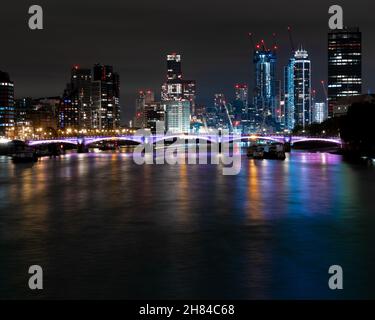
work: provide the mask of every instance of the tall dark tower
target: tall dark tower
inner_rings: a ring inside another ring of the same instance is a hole
[[[181,55],[174,53],[167,55],[167,81],[170,81],[182,79],[181,59]]]
[[[361,95],[362,91],[362,67],[361,58],[362,54],[361,45],[361,33],[358,28],[346,28],[339,30],[331,30],[328,34],[328,109],[329,117],[333,117],[333,106],[340,97]]]
[[[301,49],[296,51],[294,57],[294,72],[293,76],[294,80],[294,115],[295,125],[301,126],[303,129],[311,123],[311,64],[307,51],[302,49],[302,46]]]
[[[71,83],[72,103],[77,106],[77,108],[79,111],[79,122],[80,128],[88,129],[92,129],[92,112],[91,89],[91,85],[92,77],[90,69],[83,69],[78,66],[73,66],[71,73]]]
[[[120,82],[119,75],[113,71],[113,67],[97,64],[94,66],[92,92],[93,100],[94,117],[96,124],[95,126],[100,129],[114,130],[120,127],[120,105],[119,101],[120,89]]]
[[[255,72],[255,83],[254,102],[256,125],[258,130],[274,125],[274,116],[277,105],[276,92],[276,50],[267,49],[262,41],[262,44],[258,44],[254,53],[254,58],[253,60]]]
[[[172,53],[167,55],[167,73],[166,82],[162,85],[161,96],[162,101],[168,101],[173,100],[178,101],[185,100],[190,103],[190,110],[193,115],[195,113],[196,93],[196,82],[193,80],[187,80],[183,79],[182,69],[181,65],[182,61],[181,55],[176,53]]]
[[[15,122],[15,118],[14,95],[14,84],[10,79],[9,74],[4,72],[0,71],[0,135],[4,136],[10,133],[8,130],[14,128]]]

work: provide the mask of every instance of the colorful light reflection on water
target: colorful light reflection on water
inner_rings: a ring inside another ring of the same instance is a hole
[[[56,159],[46,158],[34,165],[14,165],[5,158],[0,158],[0,271],[1,277],[0,298],[33,298],[32,294],[26,289],[27,269],[32,263],[44,266],[46,288],[38,297],[61,298],[239,298],[375,298],[375,279],[371,271],[375,270],[374,233],[375,222],[373,194],[375,187],[375,173],[373,169],[344,164],[340,156],[323,153],[293,152],[284,162],[249,160],[243,156],[241,173],[236,176],[222,176],[222,166],[190,165],[158,165],[136,166],[129,153],[70,154]],[[345,291],[333,292],[327,289],[328,267],[333,264],[342,264],[345,274]]]

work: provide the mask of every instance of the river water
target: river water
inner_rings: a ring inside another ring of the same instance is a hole
[[[7,157],[0,157],[0,298],[105,299],[210,299],[375,298],[375,169],[347,164],[339,156],[326,153],[292,152],[285,162],[242,159],[242,170],[237,176],[223,176],[221,166],[207,165],[135,165],[129,153],[109,153],[69,154],[57,159],[45,158],[33,165],[14,165]],[[28,267],[35,264],[42,266],[44,274],[44,290],[37,292],[28,289]],[[344,270],[344,291],[333,291],[328,288],[328,267],[339,264]]]

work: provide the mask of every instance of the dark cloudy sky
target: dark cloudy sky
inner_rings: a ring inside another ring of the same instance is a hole
[[[279,51],[278,64],[281,78],[281,67],[287,62],[290,46],[286,29],[289,24],[293,27],[295,45],[302,44],[308,51],[312,59],[313,75],[313,86],[318,89],[318,94],[323,97],[319,81],[326,78],[326,49],[329,5],[342,4],[344,11],[344,24],[350,26],[360,25],[363,35],[364,91],[375,90],[375,18],[375,2],[361,0],[331,1],[321,0],[309,1],[295,0],[283,1],[271,0],[263,1],[241,0],[187,0],[183,1],[161,0],[90,0],[48,0],[2,0],[0,14],[1,41],[0,52],[0,69],[9,72],[15,84],[16,97],[60,95],[69,78],[70,68],[73,64],[90,67],[97,62],[113,65],[121,77],[121,103],[126,121],[133,115],[135,94],[140,88],[150,88],[158,92],[165,75],[165,54],[171,51],[180,52],[183,56],[183,69],[185,78],[196,79],[198,87],[198,102],[210,103],[215,92],[223,92],[231,98],[233,94],[233,85],[237,82],[250,83],[250,91],[253,87],[251,45],[247,35],[250,30],[257,38],[272,41],[272,33],[277,32]],[[44,10],[44,31],[31,31],[28,27],[28,7],[33,4],[41,5]]]

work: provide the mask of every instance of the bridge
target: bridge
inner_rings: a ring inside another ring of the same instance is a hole
[[[37,146],[49,144],[66,144],[86,146],[87,147],[95,143],[110,141],[125,141],[139,144],[146,143],[156,143],[165,140],[179,139],[187,141],[191,140],[195,141],[199,139],[214,143],[224,143],[244,141],[254,141],[263,140],[273,142],[293,144],[303,142],[322,142],[340,145],[342,145],[341,139],[336,137],[319,137],[297,136],[271,135],[226,135],[222,136],[218,135],[203,134],[189,135],[177,134],[175,135],[152,135],[148,136],[130,135],[102,136],[67,137],[32,140],[27,141],[28,146]]]

